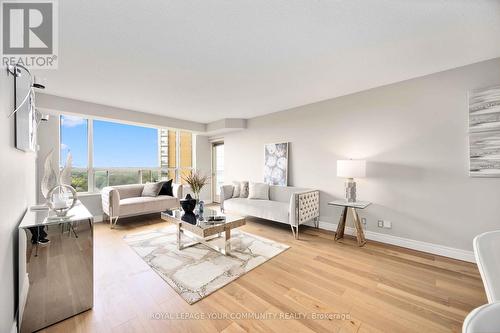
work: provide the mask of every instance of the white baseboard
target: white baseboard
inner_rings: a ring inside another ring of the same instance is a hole
[[[104,216],[102,215],[96,215],[98,216],[94,216],[94,221],[93,219],[94,223],[96,223],[103,222],[104,220]]]
[[[475,263],[474,253],[470,251],[454,248],[437,244],[414,240],[406,238],[364,230],[366,239],[368,239],[380,242],[394,245],[429,253],[447,257],[464,261]],[[337,224],[324,222],[320,221],[319,226],[322,229],[336,232]],[[345,226],[345,233],[351,235],[355,235],[355,228]],[[311,227],[313,225],[308,223]]]

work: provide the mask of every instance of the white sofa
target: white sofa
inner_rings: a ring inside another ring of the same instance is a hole
[[[500,332],[500,230],[484,233],[475,237],[473,243],[475,257],[481,276],[487,296],[488,303],[473,310],[465,319],[462,329],[463,333],[481,333]]]
[[[282,223],[289,224],[296,239],[299,236],[298,229],[301,224],[312,221],[317,228],[319,221],[319,191],[310,189],[285,186],[269,186],[269,200],[241,198],[233,198],[234,185],[223,185],[221,188],[220,203],[222,212],[233,212],[240,215],[257,217]]]
[[[103,212],[109,217],[111,229],[115,226],[119,217],[123,217],[161,212],[170,209],[180,207],[179,201],[182,197],[182,185],[178,184],[172,184],[172,187],[174,196],[161,195],[154,197],[143,197],[142,195],[144,184],[134,184],[130,185],[110,186],[102,188],[101,194]]]

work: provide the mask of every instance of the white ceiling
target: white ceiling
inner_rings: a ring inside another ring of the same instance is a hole
[[[38,75],[46,79],[47,93],[145,112],[201,122],[208,122],[224,118],[248,118],[339,96],[500,56],[500,1],[472,0],[281,0],[105,0],[59,0],[60,22],[60,43],[59,70],[38,71]]]

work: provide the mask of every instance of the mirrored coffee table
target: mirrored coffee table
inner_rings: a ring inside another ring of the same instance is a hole
[[[245,217],[232,215],[221,214],[214,210],[210,209],[206,209],[202,217],[192,214],[188,214],[180,210],[169,210],[161,213],[161,219],[177,224],[177,241],[178,249],[181,250],[198,244],[202,244],[225,255],[229,255],[231,250],[231,230],[237,228],[246,224]],[[213,216],[223,217],[223,221],[209,221]],[[183,238],[187,238],[185,233],[189,234],[190,242],[183,242]]]

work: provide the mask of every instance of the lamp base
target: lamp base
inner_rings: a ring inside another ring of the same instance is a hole
[[[346,180],[345,185],[345,189],[346,201],[349,202],[356,202],[356,182],[354,182],[353,178],[350,178]]]

